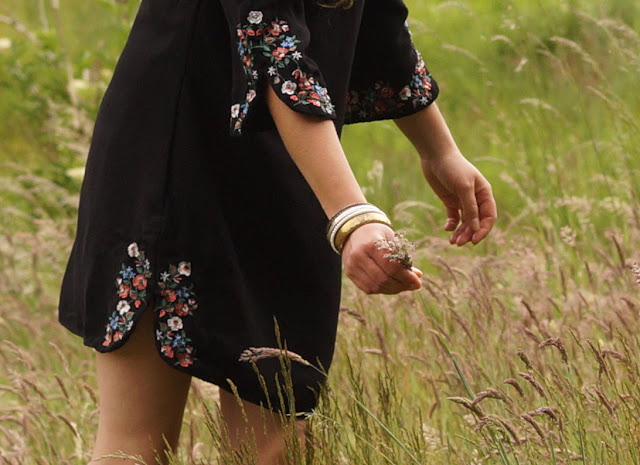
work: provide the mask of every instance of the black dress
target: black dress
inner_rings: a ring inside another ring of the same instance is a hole
[[[266,385],[261,385],[252,364],[238,359],[248,347],[277,347],[274,321],[286,348],[327,371],[333,356],[341,287],[341,262],[324,237],[327,219],[316,198],[285,149],[264,102],[264,86],[269,84],[292,110],[332,119],[339,134],[343,124],[402,117],[428,106],[437,97],[437,87],[414,48],[406,24],[407,9],[401,0],[356,0],[350,9],[323,7],[311,0],[143,0],[129,37],[100,108],[81,190],[77,233],[62,283],[59,305],[59,322],[95,349],[105,353],[124,345],[145,308],[153,304],[157,350],[170,366],[230,390],[230,379],[244,399],[277,410],[282,408],[275,382],[280,368],[278,359],[259,360],[257,365]],[[317,403],[315,392],[324,377],[315,369],[293,361],[292,376],[296,412],[310,411]]]

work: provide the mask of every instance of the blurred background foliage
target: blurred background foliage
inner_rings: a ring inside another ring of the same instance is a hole
[[[639,390],[639,304],[631,266],[638,257],[640,222],[638,205],[640,157],[640,2],[629,0],[407,0],[414,41],[442,89],[438,102],[461,149],[491,181],[499,204],[499,221],[491,239],[472,250],[450,248],[443,233],[444,211],[422,178],[416,154],[390,121],[346,127],[343,142],[351,164],[370,201],[385,209],[419,244],[415,263],[426,272],[422,304],[404,296],[393,298],[364,297],[346,281],[343,316],[333,377],[352,390],[330,394],[317,426],[327,463],[359,463],[355,457],[369,457],[366,464],[389,463],[376,450],[407,464],[403,450],[358,406],[363,403],[377,412],[404,446],[430,465],[449,463],[637,463]],[[74,235],[78,194],[96,112],[140,2],[136,0],[0,0],[0,294],[0,359],[0,457],[12,463],[84,463],[90,450],[96,405],[92,369],[80,341],[60,329],[55,320],[59,285]],[[446,401],[446,396],[470,396],[466,382],[476,393],[520,372],[536,375],[549,394],[543,400],[528,392],[506,407],[491,410],[527,440],[509,442],[510,433],[497,417],[477,418]],[[193,463],[207,448],[200,404],[212,398],[199,383],[187,414],[188,438],[180,463]],[[547,405],[557,409],[565,425],[546,423],[541,441],[518,413]],[[569,361],[555,360],[543,343],[563,340]],[[491,421],[501,440],[481,432]],[[461,366],[453,372],[452,351]]]

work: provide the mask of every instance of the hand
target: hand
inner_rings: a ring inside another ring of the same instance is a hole
[[[457,150],[438,157],[422,157],[421,164],[424,176],[436,194],[442,201],[446,209],[447,219],[445,231],[455,231],[450,238],[450,243],[462,246],[470,241],[475,245],[487,236],[496,221],[497,215],[496,203],[492,193],[491,185],[477,169]]]
[[[360,227],[350,234],[343,246],[342,253],[345,274],[362,290],[368,294],[395,294],[409,290],[418,290],[421,286],[421,273],[418,269],[409,270],[399,263],[383,257],[387,251],[377,249],[374,242],[381,239],[393,237],[394,231],[386,225],[378,223],[371,223]]]

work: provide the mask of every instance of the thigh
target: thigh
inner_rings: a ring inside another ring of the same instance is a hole
[[[120,451],[133,455],[143,455],[149,464],[156,463],[148,460],[154,449],[163,455],[162,451],[166,448],[165,441],[172,448],[177,447],[184,409],[190,385],[190,376],[171,368],[162,360],[157,352],[153,324],[153,303],[149,304],[129,339],[121,348],[109,353],[96,353],[96,363],[100,412],[98,432],[94,454],[94,458]]]

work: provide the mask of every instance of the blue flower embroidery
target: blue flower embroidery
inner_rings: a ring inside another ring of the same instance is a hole
[[[317,83],[317,77],[304,71],[299,64],[304,55],[296,49],[302,41],[294,35],[289,33],[290,27],[286,21],[282,20],[265,21],[261,11],[251,11],[247,18],[248,24],[237,24],[238,45],[237,49],[244,68],[247,84],[247,92],[242,101],[232,105],[230,118],[232,133],[237,135],[241,133],[243,122],[259,87],[258,83],[259,75],[256,64],[260,61],[268,61],[267,75],[277,91],[281,92],[282,98],[293,106],[303,105],[318,109],[309,112],[335,116],[335,110],[326,88]]]
[[[127,267],[123,269],[120,273],[122,277],[122,279],[132,279],[135,275],[131,266],[127,266]]]

